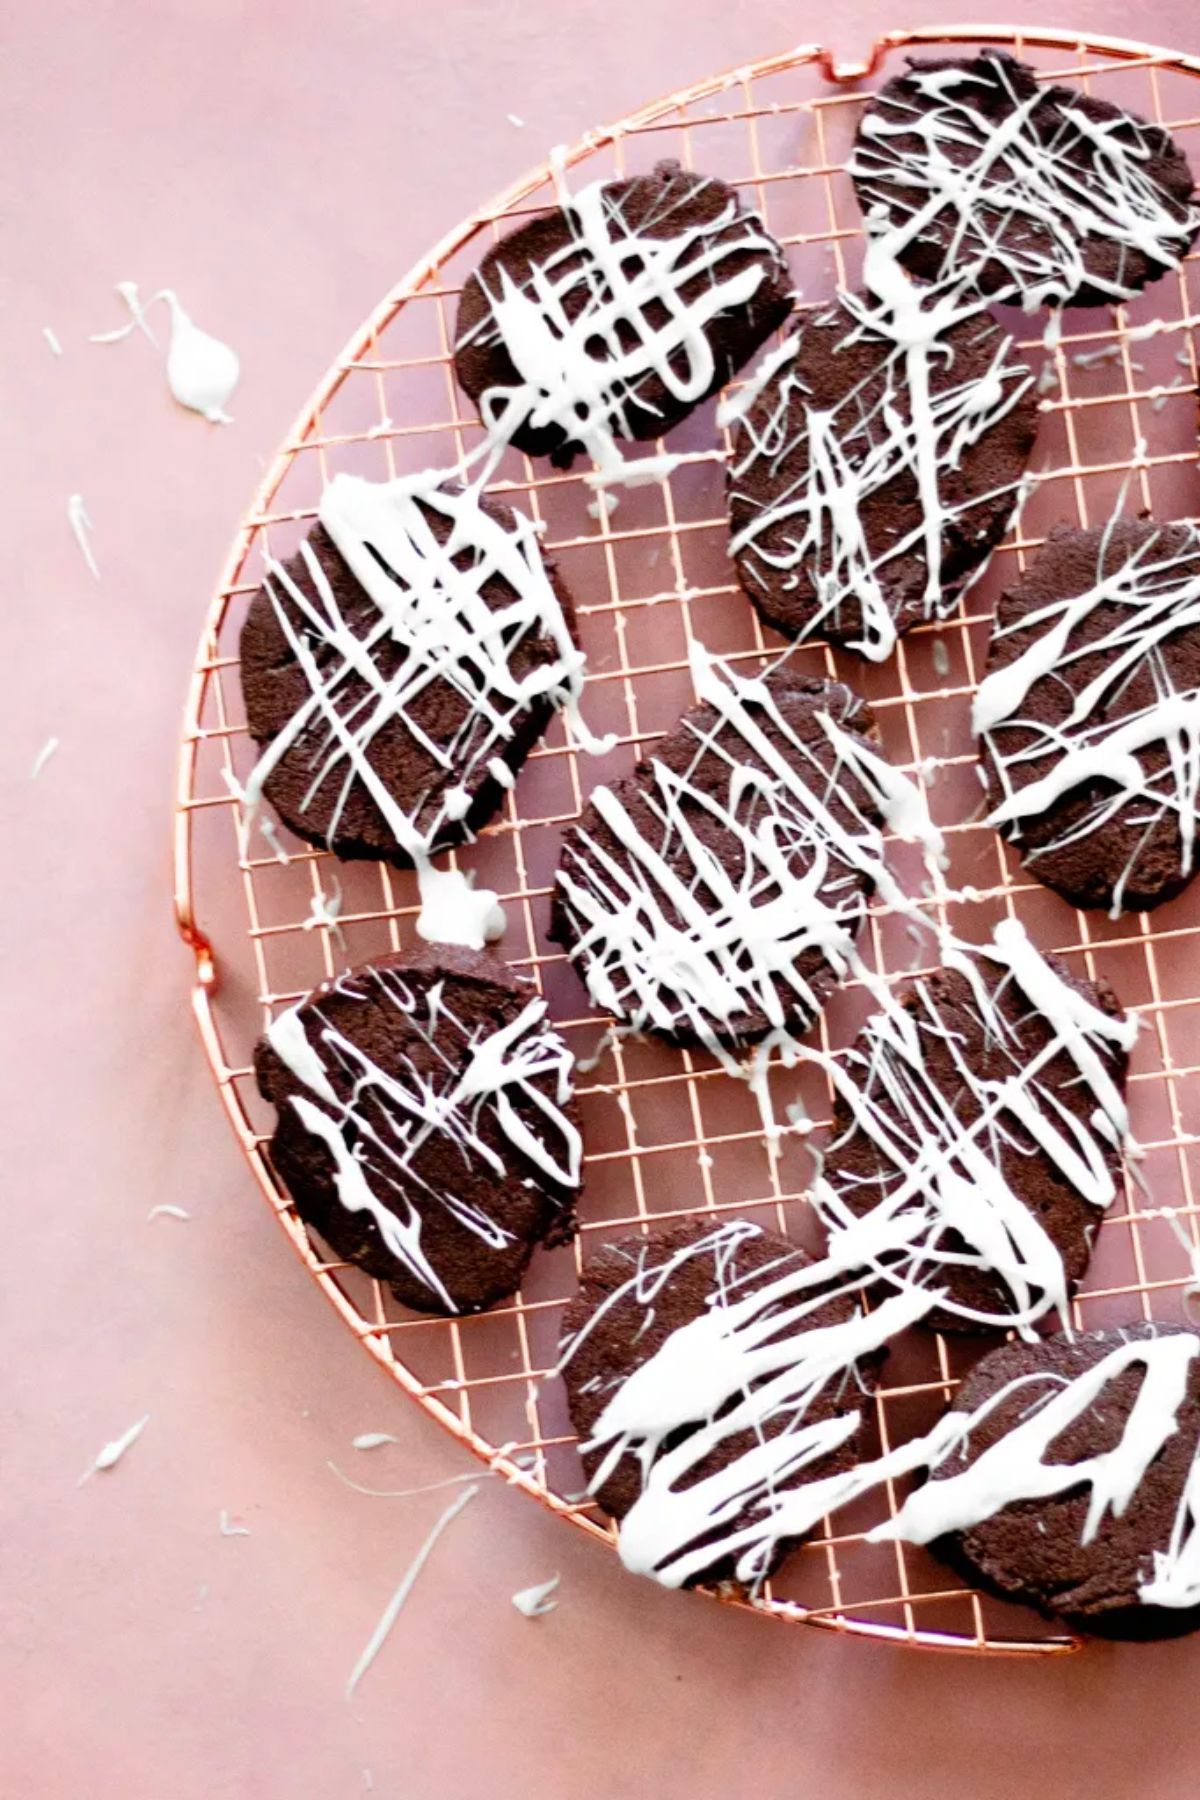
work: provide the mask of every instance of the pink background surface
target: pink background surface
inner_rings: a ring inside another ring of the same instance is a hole
[[[5,969],[6,1233],[0,1501],[0,1792],[22,1796],[322,1800],[366,1791],[413,1800],[485,1796],[852,1796],[1193,1795],[1200,1639],[1033,1663],[922,1655],[774,1625],[626,1578],[610,1556],[492,1482],[441,1542],[352,1710],[342,1687],[383,1605],[447,1496],[367,1500],[335,1481],[330,1456],[374,1486],[406,1486],[459,1473],[465,1458],[390,1387],[318,1298],[253,1189],[208,1079],[186,1006],[190,966],[169,918],[169,822],[178,716],[201,616],[238,515],[300,401],[364,312],[432,239],[553,144],[706,72],[822,34],[822,21],[794,6],[706,0],[582,0],[567,6],[365,4],[24,4],[9,7],[4,95],[5,347],[6,640],[1,784],[7,872],[0,894]],[[146,344],[101,353],[84,339],[117,319],[112,282],[172,283],[198,320],[238,347],[246,370],[228,432],[173,409]],[[1010,17],[1200,49],[1194,0],[1077,0],[1067,21],[1033,0],[1010,0]],[[936,5],[889,16],[871,0],[843,0],[834,47],[853,55],[877,29],[945,16]],[[146,1411],[151,1424],[119,1470],[76,1487],[97,1449]],[[562,1571],[560,1609],[531,1625],[508,1604],[511,1591]],[[85,495],[103,581],[89,579],[64,519],[69,493]],[[348,1447],[362,1430],[389,1430],[399,1442],[367,1457]],[[33,786],[28,765],[51,734],[62,746]],[[145,1220],[157,1201],[186,1206],[192,1221]],[[222,1538],[220,1508],[244,1518],[251,1537]],[[64,340],[58,361],[41,340],[46,323]]]

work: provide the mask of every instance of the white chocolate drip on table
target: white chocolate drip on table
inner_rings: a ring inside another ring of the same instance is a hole
[[[424,1075],[407,1057],[396,1071],[386,1071],[323,1014],[321,997],[284,1012],[267,1028],[267,1041],[305,1091],[288,1101],[305,1128],[325,1145],[333,1160],[337,1199],[350,1212],[365,1212],[377,1227],[385,1248],[450,1311],[457,1310],[421,1244],[422,1213],[434,1206],[493,1249],[511,1242],[511,1232],[444,1182],[431,1182],[422,1171],[422,1154],[430,1145],[489,1171],[498,1182],[511,1179],[530,1165],[556,1189],[575,1190],[581,1180],[582,1142],[565,1108],[572,1090],[573,1057],[563,1040],[546,1022],[546,1002],[533,995],[515,1019],[491,1031],[460,1021],[438,981],[424,992],[399,969],[369,968],[334,983],[334,995],[396,1009],[433,1055],[437,1076]],[[485,1119],[508,1147],[512,1162],[485,1139]],[[550,1093],[540,1083],[550,1076]]]
[[[225,343],[196,326],[170,287],[159,290],[143,307],[136,282],[118,282],[116,290],[133,317],[125,327],[92,335],[90,341],[97,344],[117,344],[137,329],[158,347],[146,315],[159,301],[169,308],[170,332],[165,369],[169,390],[179,403],[214,423],[228,424],[233,422],[225,409],[240,379],[240,363],[237,354]]]
[[[35,780],[39,778],[45,767],[58,750],[60,742],[57,736],[50,736],[42,745],[32,762],[30,769],[30,779]]]

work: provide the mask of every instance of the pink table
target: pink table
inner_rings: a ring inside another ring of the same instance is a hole
[[[337,1483],[327,1457],[378,1486],[409,1486],[460,1472],[462,1456],[384,1383],[314,1293],[252,1189],[204,1069],[185,1004],[189,967],[169,919],[169,809],[178,715],[198,624],[233,527],[267,457],[328,357],[401,269],[466,210],[558,141],[691,78],[825,31],[824,18],[780,3],[731,8],[725,0],[576,0],[576,5],[235,5],[66,0],[10,8],[5,102],[6,410],[20,421],[6,454],[8,588],[3,796],[8,875],[0,894],[7,973],[5,1356],[0,1792],[68,1800],[325,1800],[372,1791],[408,1800],[487,1796],[847,1796],[1190,1795],[1200,1640],[1031,1663],[923,1656],[770,1625],[625,1578],[609,1556],[492,1482],[438,1547],[394,1636],[349,1709],[342,1687],[392,1588],[447,1496],[368,1500]],[[174,285],[199,321],[232,341],[245,359],[235,428],[220,432],[172,408],[144,342],[103,354],[83,341],[118,318],[110,286],[120,278]],[[1194,0],[1076,0],[1072,26],[1200,49]],[[932,3],[890,19],[873,0],[843,0],[834,47],[853,55],[878,28],[937,19]],[[112,1475],[74,1485],[101,1445],[148,1411],[146,1434]],[[508,1604],[511,1592],[562,1571],[559,1611],[530,1625]],[[100,584],[91,581],[66,525],[66,496],[79,491],[94,521]],[[348,1446],[361,1430],[389,1430],[399,1442],[366,1458]],[[1013,19],[1050,24],[1040,0],[1009,0]],[[29,763],[52,734],[61,747],[32,786]],[[250,1537],[220,1535],[221,1508],[245,1519]],[[193,1216],[145,1222],[149,1206],[167,1200]],[[45,324],[64,341],[59,361],[41,339]]]

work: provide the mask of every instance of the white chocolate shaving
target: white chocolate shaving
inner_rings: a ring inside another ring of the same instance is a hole
[[[478,1486],[472,1486],[450,1504],[435,1523],[413,1560],[388,1604],[349,1677],[345,1691],[347,1700],[352,1698],[358,1686],[374,1662],[395,1624],[432,1550],[443,1532],[480,1490]]]
[[[33,761],[30,770],[30,780],[37,780],[46,765],[58,750],[60,741],[57,737],[51,736],[41,747]]]
[[[511,1597],[513,1606],[526,1618],[533,1619],[541,1617],[554,1610],[558,1603],[551,1597],[559,1587],[561,1576],[557,1574],[546,1582],[517,1591]]]
[[[119,1437],[105,1444],[89,1467],[80,1478],[78,1485],[82,1486],[94,1473],[108,1471],[118,1463],[140,1436],[152,1416],[148,1412]]]
[[[81,495],[76,493],[70,496],[67,503],[67,519],[88,569],[94,579],[100,581],[100,572],[90,542],[90,533],[94,528]]]

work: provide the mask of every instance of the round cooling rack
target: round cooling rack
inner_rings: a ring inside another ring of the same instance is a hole
[[[348,343],[299,417],[240,528],[203,630],[185,715],[176,812],[176,902],[180,931],[196,955],[195,1010],[209,1063],[252,1171],[314,1280],[377,1362],[450,1433],[557,1514],[602,1540],[612,1535],[586,1496],[554,1364],[563,1304],[574,1290],[579,1256],[607,1233],[693,1213],[747,1216],[813,1243],[810,1154],[798,1136],[768,1147],[753,1096],[705,1055],[629,1038],[611,1044],[577,977],[545,934],[560,836],[593,786],[627,772],[692,701],[687,648],[694,639],[748,670],[782,647],[739,592],[727,556],[723,466],[728,445],[710,403],[670,436],[682,459],[666,483],[621,489],[616,513],[592,518],[582,468],[566,475],[508,452],[495,483],[538,520],[576,602],[589,671],[583,707],[594,731],[617,733],[617,747],[598,759],[577,751],[561,718],[530,757],[497,822],[449,860],[500,893],[510,922],[499,952],[536,981],[577,1056],[588,1165],[577,1244],[536,1254],[520,1297],[479,1316],[449,1321],[405,1313],[384,1286],[329,1258],[297,1219],[265,1155],[273,1118],[253,1084],[252,1047],[271,1016],[332,974],[415,941],[416,880],[381,864],[343,864],[278,832],[284,862],[254,828],[247,839],[231,789],[254,767],[237,678],[238,633],[266,555],[288,557],[312,520],[323,484],[340,470],[378,479],[455,462],[481,441],[472,407],[456,389],[450,357],[458,289],[487,247],[517,220],[554,203],[549,167],[542,167],[462,224],[400,283]],[[890,759],[924,779],[950,854],[946,894],[927,903],[960,937],[983,942],[1002,916],[1020,917],[1039,947],[1112,984],[1141,1022],[1131,1081],[1131,1125],[1141,1151],[1124,1201],[1105,1219],[1075,1320],[1084,1330],[1150,1317],[1177,1320],[1190,1270],[1175,1224],[1200,1245],[1200,884],[1150,917],[1084,915],[1028,879],[982,818],[968,713],[996,596],[1056,522],[1102,523],[1119,503],[1162,519],[1194,517],[1200,504],[1196,408],[1200,256],[1121,309],[1069,313],[1060,344],[1044,349],[1041,318],[1007,318],[1031,362],[1055,358],[1033,467],[1041,477],[1019,522],[951,621],[915,630],[881,666],[814,644],[791,652],[804,672],[844,678],[872,702]],[[891,33],[852,66],[811,45],[697,84],[583,140],[567,156],[580,182],[641,171],[668,156],[737,184],[788,251],[803,307],[855,283],[862,253],[862,222],[844,166],[863,104],[909,48],[1001,43],[1037,68],[1165,124],[1200,168],[1200,60],[1121,42],[983,28]],[[901,1498],[890,1486],[836,1515],[748,1605],[767,1615],[890,1640],[982,1650],[1064,1651],[1076,1641],[1036,1616],[968,1589],[942,1563],[906,1544],[868,1545],[862,1534]],[[981,1344],[914,1330],[893,1350],[875,1426],[883,1448],[929,1427]],[[913,975],[922,951],[901,921],[875,906],[869,934],[875,968],[897,982]],[[846,1045],[871,1007],[860,985],[836,994],[819,1025],[824,1049]],[[829,1092],[791,1075],[812,1119],[829,1119]],[[913,851],[890,844],[892,864],[915,892],[920,873]],[[1139,337],[1137,325],[1162,319],[1162,332]]]

